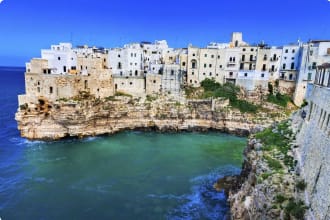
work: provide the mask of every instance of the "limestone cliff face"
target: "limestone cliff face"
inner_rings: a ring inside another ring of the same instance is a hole
[[[50,103],[41,100],[39,104],[27,106],[21,106],[21,108],[16,114],[16,118],[21,136],[30,139],[46,139],[53,140],[71,136],[75,136],[80,137],[114,133],[125,129],[148,128],[154,129],[162,131],[169,130],[177,131],[181,130],[206,129],[215,129],[231,133],[246,135],[251,131],[260,127],[260,124],[266,126],[272,123],[274,119],[267,119],[267,113],[259,113],[256,115],[243,114],[238,111],[226,107],[226,101],[220,100],[200,100],[190,101],[186,100],[182,102],[174,101],[167,98],[161,98],[151,101],[129,98],[131,97],[117,97],[111,100],[87,99],[73,102],[65,101]]]

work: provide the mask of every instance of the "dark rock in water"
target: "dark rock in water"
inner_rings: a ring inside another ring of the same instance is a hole
[[[229,192],[234,189],[239,188],[240,182],[240,176],[238,175],[234,175],[236,176],[226,176],[217,180],[218,181],[214,184],[214,188],[218,191],[224,191],[227,197],[229,193]]]

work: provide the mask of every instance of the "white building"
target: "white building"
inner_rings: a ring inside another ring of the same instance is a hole
[[[41,50],[41,59],[49,60],[48,61],[48,70],[44,70],[44,73],[51,74],[61,74],[76,73],[77,60],[77,56],[76,55],[72,49],[72,47],[71,43],[61,43],[58,45],[53,45],[52,44],[51,49],[47,49]]]

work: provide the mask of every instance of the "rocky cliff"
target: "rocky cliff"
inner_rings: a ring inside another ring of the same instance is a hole
[[[273,126],[250,136],[248,144],[244,152],[245,159],[242,168],[241,174],[237,176],[221,178],[215,185],[215,188],[219,190],[226,190],[231,209],[231,219],[309,219],[326,220],[330,219],[330,204],[329,153],[330,141],[329,124],[326,120],[326,113],[322,110],[325,105],[329,105],[330,103],[322,101],[320,91],[314,91],[317,97],[306,107],[294,113],[289,120]]]
[[[68,137],[79,137],[109,134],[126,129],[153,129],[163,131],[175,131],[201,129],[199,130],[214,129],[240,135],[246,135],[250,132],[260,127],[270,125],[273,121],[285,116],[285,115],[263,112],[251,115],[252,114],[242,113],[232,108],[228,107],[228,100],[219,99],[213,100],[185,100],[181,101],[173,100],[168,97],[149,98],[145,99],[122,96],[118,96],[105,99],[98,99],[86,97],[81,97],[75,100],[59,100],[55,102],[49,102],[41,98],[38,103],[20,106],[20,108],[16,114],[16,118],[21,136],[30,139],[46,139],[53,140]]]

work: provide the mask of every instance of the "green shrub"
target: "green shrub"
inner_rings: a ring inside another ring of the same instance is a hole
[[[235,108],[239,109],[242,112],[256,113],[259,107],[245,100],[239,100],[237,97],[238,93],[240,92],[240,88],[231,83],[226,83],[222,85],[214,80],[215,79],[206,79],[201,82],[201,86],[204,90],[204,94],[201,96],[204,98],[217,97],[221,97],[228,98],[230,101],[230,105]]]
[[[280,194],[277,194],[275,197],[275,202],[278,203],[283,203],[286,199],[287,201],[287,198]]]
[[[305,189],[307,185],[305,181],[303,180],[299,180],[296,184],[296,188],[300,191],[306,190]]]
[[[296,201],[295,202],[293,198],[292,197],[289,201],[289,202],[285,208],[286,214],[287,216],[288,214],[293,216],[297,219],[299,220],[303,220],[304,218],[305,212],[307,208],[304,203],[304,202],[300,200]]]
[[[146,98],[147,101],[150,102],[151,102],[157,99],[157,96],[155,96],[147,95]]]

